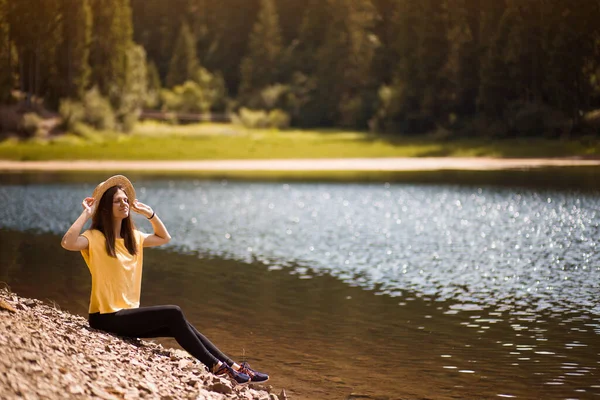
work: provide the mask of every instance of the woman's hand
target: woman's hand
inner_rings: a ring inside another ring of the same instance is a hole
[[[140,202],[136,199],[131,205],[133,211],[143,215],[150,220],[154,231],[153,233],[145,238],[143,242],[143,247],[152,247],[162,245],[167,243],[170,241],[171,237],[163,223],[150,206]]]
[[[89,219],[93,217],[96,206],[94,198],[90,197],[87,197],[83,200],[82,205],[86,218]]]
[[[132,204],[132,210],[138,213],[143,215],[147,218],[151,218],[154,213],[154,212],[151,207],[145,204],[140,202],[136,199]]]

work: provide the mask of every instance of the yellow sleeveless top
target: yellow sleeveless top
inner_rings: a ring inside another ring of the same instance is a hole
[[[89,313],[112,313],[120,310],[139,307],[140,300],[143,254],[143,242],[148,235],[134,229],[134,235],[138,251],[136,255],[131,255],[125,246],[124,239],[115,239],[115,250],[117,257],[112,257],[107,253],[104,234],[99,231],[90,229],[81,234],[88,239],[89,244],[88,248],[80,251],[90,271],[92,279],[92,285],[89,309]]]

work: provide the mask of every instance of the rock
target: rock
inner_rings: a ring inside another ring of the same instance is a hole
[[[141,381],[138,385],[138,389],[144,390],[148,392],[149,393],[153,393],[157,392],[157,389],[155,385],[151,382],[147,382]]]
[[[138,390],[135,388],[130,388],[124,393],[123,398],[126,400],[133,400],[138,399],[140,398],[140,394]]]
[[[25,360],[31,362],[37,362],[38,358],[38,355],[32,352],[26,351],[24,353],[23,351],[22,358]]]
[[[73,384],[68,387],[68,392],[71,394],[84,394],[84,388],[81,386],[77,384]]]
[[[279,399],[282,400],[288,400],[287,393],[286,395],[285,389],[282,389],[281,394],[280,392]]]
[[[115,400],[116,398],[110,394],[100,387],[94,384],[88,384],[88,388],[89,387],[91,392],[95,397],[100,398],[106,400]]]
[[[224,383],[218,382],[208,387],[208,390],[214,392],[225,394],[229,394],[233,392],[232,388]]]
[[[29,307],[35,307],[37,304],[38,303],[34,300],[30,299],[25,299],[22,303]]]
[[[190,379],[189,379],[186,381],[187,385],[192,386],[196,386],[197,383],[198,385],[198,380],[194,378]]]

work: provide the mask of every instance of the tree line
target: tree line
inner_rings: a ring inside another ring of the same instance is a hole
[[[0,0],[0,101],[8,102],[16,89],[30,97],[43,98],[49,108],[63,108],[63,115],[87,114],[85,121],[93,121],[97,108],[112,110],[114,126],[130,127],[142,107],[187,112],[233,112],[260,119],[257,113],[280,123],[304,127],[339,127],[416,135],[430,131],[457,132],[468,135],[563,135],[575,132],[598,133],[598,129],[586,125],[586,114],[600,106],[600,0],[420,0],[133,0]]]

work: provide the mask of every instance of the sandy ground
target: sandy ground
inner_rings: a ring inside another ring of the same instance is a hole
[[[271,171],[425,171],[448,170],[470,170],[475,171],[521,169],[530,169],[552,167],[600,166],[600,160],[569,158],[505,159],[482,157],[458,158],[430,157],[428,158],[362,158],[340,159],[302,159],[240,160],[178,161],[95,161],[91,160],[71,161],[12,161],[0,160],[0,171],[147,171]]]

